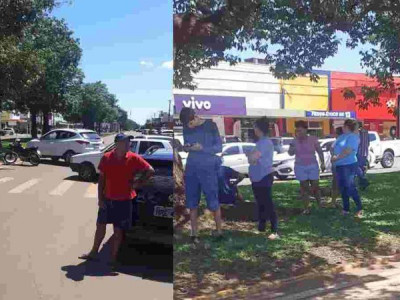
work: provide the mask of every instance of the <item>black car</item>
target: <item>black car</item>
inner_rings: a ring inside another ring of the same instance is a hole
[[[127,232],[127,239],[132,238],[136,240],[141,240],[149,243],[162,244],[172,247],[173,239],[173,217],[174,213],[173,200],[173,191],[174,187],[173,176],[173,150],[163,149],[157,149],[151,151],[143,156],[152,166],[155,170],[155,175],[151,182],[137,191],[138,196],[133,200],[134,206],[134,216],[133,214],[134,225],[132,229]]]

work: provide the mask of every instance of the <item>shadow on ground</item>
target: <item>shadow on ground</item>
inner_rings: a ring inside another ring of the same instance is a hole
[[[56,166],[69,167],[69,165],[65,162],[61,160],[57,161],[55,161],[47,159],[42,159],[41,162],[41,164],[48,165]]]
[[[108,264],[110,255],[112,236],[104,245],[99,254],[97,261],[84,261],[77,265],[72,265],[64,266],[60,269],[65,272],[66,277],[74,281],[83,281],[87,276],[94,277],[117,276],[120,274],[124,274],[142,278],[143,279],[162,282],[172,283],[173,279],[172,258],[172,249],[165,249],[161,247],[157,248],[153,245],[135,245],[130,241],[125,241],[120,251],[119,260],[122,264],[114,272]]]

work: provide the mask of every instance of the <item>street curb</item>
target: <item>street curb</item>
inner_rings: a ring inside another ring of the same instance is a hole
[[[261,282],[256,285],[249,288],[243,289],[245,290],[231,289],[222,290],[211,296],[199,296],[192,298],[184,298],[184,300],[200,300],[223,299],[230,299],[226,297],[240,296],[240,294],[243,296],[256,293],[260,293],[263,289],[268,288],[279,288],[286,284],[296,283],[297,281],[315,278],[317,276],[326,276],[338,274],[351,271],[369,265],[381,266],[386,265],[393,261],[400,261],[400,253],[388,256],[381,256],[365,260],[361,260],[355,261],[351,263],[344,263],[338,266],[334,266],[327,270],[322,272],[312,272],[290,278],[280,280],[276,280],[268,282]],[[348,285],[352,285],[350,282]]]

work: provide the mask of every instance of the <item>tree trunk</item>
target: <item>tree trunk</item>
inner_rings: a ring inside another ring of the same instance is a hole
[[[32,110],[30,111],[31,117],[31,132],[32,138],[37,138],[37,112]]]
[[[42,133],[44,134],[50,131],[49,118],[50,114],[49,111],[43,111],[43,128]]]

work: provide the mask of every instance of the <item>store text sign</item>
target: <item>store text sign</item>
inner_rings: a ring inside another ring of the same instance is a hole
[[[340,119],[344,119],[348,118],[351,119],[355,119],[356,117],[356,113],[353,111],[306,111],[306,117],[313,118],[325,118]]]
[[[204,95],[174,95],[176,113],[180,114],[180,112],[183,107],[187,107],[191,108],[195,110],[197,114],[202,115],[246,115],[246,101],[245,97],[216,96]]]

